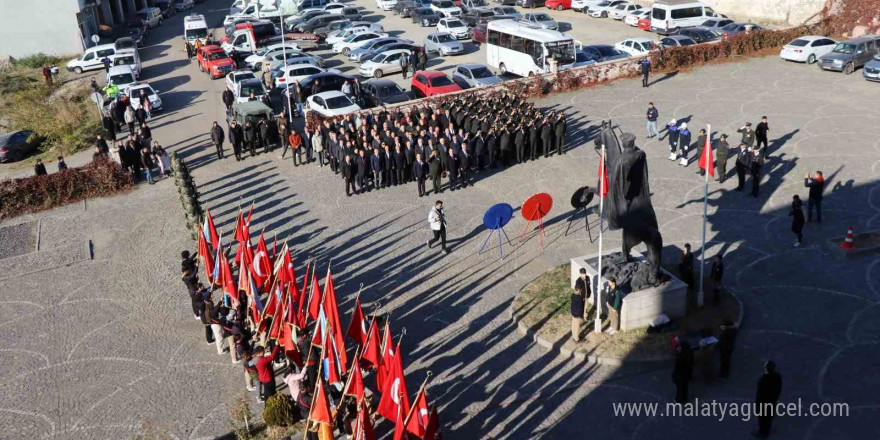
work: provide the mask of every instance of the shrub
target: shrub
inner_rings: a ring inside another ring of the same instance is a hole
[[[44,66],[56,65],[63,60],[59,57],[45,54],[41,52],[39,53],[33,54],[26,57],[20,58],[14,60],[14,65],[32,68],[40,68]]]
[[[80,201],[89,198],[113,195],[130,189],[133,184],[131,176],[117,164],[108,160],[100,160],[79,168],[71,168],[67,170],[43,176],[36,176],[0,182],[0,220],[28,213],[37,212]]]
[[[299,419],[299,414],[293,401],[288,394],[277,393],[266,401],[263,416],[265,422],[269,427],[280,426],[288,426],[293,424]]]

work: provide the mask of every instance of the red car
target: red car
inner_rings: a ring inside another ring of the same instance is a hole
[[[477,43],[486,43],[487,24],[480,24],[475,26],[470,29],[470,33],[472,42]]]
[[[554,9],[560,11],[571,8],[571,0],[546,0],[545,6],[550,9]]]
[[[232,58],[219,46],[215,45],[204,46],[198,50],[196,54],[197,62],[201,71],[206,72],[214,79],[223,77],[231,71],[236,69],[236,65]]]
[[[638,29],[639,29],[646,31],[650,31],[651,29],[651,18],[643,18],[638,20]]]
[[[412,79],[411,88],[413,95],[417,98],[434,96],[462,90],[461,88],[442,72],[436,71],[417,71]]]

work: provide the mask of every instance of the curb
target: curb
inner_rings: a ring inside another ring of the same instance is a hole
[[[623,360],[619,358],[612,358],[600,356],[587,355],[581,352],[565,348],[560,344],[557,348],[554,343],[540,336],[523,322],[519,320],[513,310],[513,303],[508,310],[508,316],[515,325],[519,333],[535,342],[549,351],[557,351],[566,358],[572,357],[578,361],[613,366],[621,366],[625,364],[647,364],[665,362],[669,362],[675,358],[654,358]],[[725,290],[737,303],[739,307],[739,312],[735,322],[738,329],[740,327],[744,317],[744,307],[742,302],[734,292],[727,287]]]

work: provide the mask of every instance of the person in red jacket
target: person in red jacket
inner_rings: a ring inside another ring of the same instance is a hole
[[[256,359],[255,366],[257,371],[258,379],[261,385],[261,392],[260,401],[264,402],[276,393],[275,375],[272,363],[273,360],[278,353],[279,346],[275,345],[270,354],[267,355],[263,347],[256,347],[254,355]]]

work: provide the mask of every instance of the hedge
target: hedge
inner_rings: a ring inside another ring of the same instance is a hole
[[[28,213],[38,212],[90,198],[109,196],[129,190],[133,185],[132,177],[116,163],[108,160],[99,160],[79,168],[71,168],[63,171],[42,176],[0,181],[0,220]]]

